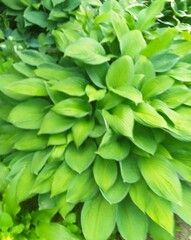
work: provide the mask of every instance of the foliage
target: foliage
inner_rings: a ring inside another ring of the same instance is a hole
[[[173,239],[175,229],[173,214],[177,214],[190,225],[190,193],[191,172],[190,155],[191,140],[190,117],[191,96],[190,83],[191,70],[190,63],[191,34],[176,27],[161,27],[156,20],[161,11],[168,15],[164,8],[166,1],[153,1],[148,5],[146,1],[110,0],[105,1],[93,0],[45,0],[41,1],[15,0],[11,2],[1,0],[1,23],[2,27],[1,38],[0,89],[0,152],[1,158],[0,189],[2,196],[0,216],[2,238],[20,237],[20,239],[71,239],[103,240],[114,239],[118,231],[124,239],[133,240],[137,239],[145,240],[148,232],[154,240],[158,240],[158,231],[164,240]],[[137,232],[137,223],[140,228]]]

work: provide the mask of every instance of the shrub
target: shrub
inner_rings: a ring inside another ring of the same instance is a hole
[[[0,1],[13,10],[13,18],[24,15],[24,20],[28,27],[24,31],[25,37],[36,24],[41,29],[21,41],[22,50],[17,47],[18,39],[14,39],[12,51],[16,54],[11,60],[15,63],[2,71],[0,79],[0,129],[0,153],[2,157],[0,174],[1,182],[2,203],[0,221],[5,221],[5,227],[0,229],[6,234],[12,231],[14,236],[20,235],[26,238],[51,240],[56,239],[71,239],[106,240],[115,236],[117,230],[123,238],[130,240],[145,239],[148,232],[154,240],[172,240],[175,233],[174,214],[178,215],[190,225],[191,191],[190,187],[191,177],[190,150],[191,143],[190,112],[191,99],[190,80],[191,73],[190,60],[190,33],[168,27],[157,28],[156,18],[163,8],[166,1],[155,1],[147,7],[139,2],[134,9],[132,1],[120,1],[110,0],[101,2],[97,0],[72,1],[63,1],[55,0],[36,3],[29,1],[16,1],[10,5],[5,1]],[[39,43],[35,46],[29,42],[33,35],[35,40],[43,36],[46,40],[49,36],[51,40],[44,49]],[[18,232],[14,233],[13,229],[27,218],[29,222]],[[12,36],[14,31],[10,30]]]

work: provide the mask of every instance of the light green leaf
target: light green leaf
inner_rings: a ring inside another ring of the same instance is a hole
[[[89,168],[89,169],[80,174],[76,175],[76,176],[72,181],[69,186],[67,193],[66,200],[67,198],[67,202],[72,203],[86,202],[97,194],[98,190],[98,188],[95,182],[93,177],[91,168]]]
[[[88,140],[90,141],[86,141],[83,145],[81,145],[78,149],[74,143],[72,143],[66,148],[65,155],[65,159],[67,164],[75,171],[79,173],[81,173],[87,169],[91,164],[93,161],[95,157],[95,153],[97,149],[97,147],[94,141],[92,140]]]
[[[77,77],[68,77],[70,78],[63,79],[63,80],[56,83],[51,87],[51,89],[63,92],[71,96],[81,96],[85,95],[85,86],[87,85],[87,81],[83,78]]]
[[[188,224],[191,225],[191,210],[190,212],[191,204],[191,191],[190,186],[185,183],[183,183],[182,186],[182,192],[183,190],[182,195],[183,193],[182,205],[180,205],[174,204],[173,207],[174,212]]]
[[[43,99],[34,98],[24,102],[22,102],[14,107],[10,113],[8,119],[9,122],[20,128],[27,129],[39,129],[41,125],[42,120],[46,112],[47,107],[49,106],[49,102]]]
[[[115,89],[113,88],[109,89],[116,94],[123,97],[128,99],[136,103],[137,104],[143,101],[142,97],[142,93],[137,89],[131,86],[121,86]]]
[[[113,231],[115,226],[116,218],[116,206],[114,205],[110,205],[102,196],[98,195],[93,199],[85,202],[84,206],[83,207],[81,216],[82,230],[84,235],[86,239],[91,240],[107,240]],[[104,229],[104,231],[100,231],[100,229]],[[90,221],[91,218],[91,223]]]
[[[168,28],[158,37],[157,37],[150,41],[149,42],[145,49],[142,52],[143,55],[149,58],[150,57],[157,53],[162,51],[163,50],[169,49],[169,48],[172,43],[178,32],[175,28]]]
[[[173,159],[171,161],[177,172],[182,178],[189,182],[191,182],[191,166],[188,166],[183,162],[179,160]]]
[[[52,149],[50,148],[46,148],[45,150],[37,151],[35,153],[32,159],[31,164],[31,172],[37,175],[39,172],[43,167],[46,163],[51,154]]]
[[[124,239],[133,240],[137,240],[137,239],[141,240],[145,240],[147,235],[148,226],[148,222],[146,214],[142,213],[132,202],[129,198],[126,198],[123,202],[119,203],[118,207],[117,220],[117,225],[120,233]],[[136,226],[139,226],[139,231],[136,231]]]
[[[36,230],[38,235],[41,238],[39,239],[53,240],[57,239],[58,240],[78,240],[78,238],[74,235],[64,226],[58,223],[44,222],[40,222],[37,226]]]
[[[124,183],[124,182],[120,175],[119,174],[115,182],[111,187],[109,190],[105,191],[101,189],[101,192],[104,198],[111,204],[115,204],[120,202],[125,198],[128,193],[130,185],[128,183]]]
[[[175,54],[166,52],[162,52],[152,56],[150,59],[154,66],[156,72],[165,72],[171,69],[179,60],[179,56]]]
[[[105,51],[101,44],[96,41],[96,40],[89,38],[85,37],[87,38],[81,38],[70,44],[65,50],[65,56],[73,58],[81,61],[87,64],[92,64],[94,65],[101,64],[110,60],[110,58],[106,56],[105,55]]]
[[[101,156],[101,157],[105,159],[109,159],[118,161],[122,160],[128,156],[130,150],[129,141],[125,139],[116,139],[114,138],[109,140],[111,141],[105,144],[101,144],[98,149],[96,153]]]
[[[120,47],[120,48],[122,55],[128,55],[132,57],[133,58],[137,56],[146,46],[146,42],[144,38],[143,37],[142,33],[138,30],[132,30],[128,32],[119,39]]]
[[[180,182],[177,174],[173,166],[170,161],[163,157],[158,155],[151,158],[147,158],[139,160],[139,165],[141,173],[146,181],[148,185],[153,191],[154,192],[161,197],[173,202],[177,203],[181,203],[181,194],[182,194]]]
[[[144,97],[144,99],[149,99],[156,96],[161,94],[168,90],[174,84],[174,80],[170,77],[167,75],[160,75],[162,76],[157,76],[157,77],[151,80],[146,82],[146,84],[144,84],[141,91]]]
[[[62,133],[57,133],[59,134],[54,134],[49,136],[48,144],[49,146],[54,145],[52,146],[59,145],[63,145],[67,144],[67,137],[66,135]]]
[[[135,113],[134,114],[136,121],[146,126],[157,128],[163,128],[167,126],[166,122],[162,116],[150,105],[147,103],[140,103],[137,108]]]
[[[112,115],[107,111],[103,110],[103,116],[105,120],[111,127],[115,132],[124,136],[131,138],[133,137],[134,118],[133,112],[131,108],[129,106],[120,104],[122,105],[117,106],[115,109]]]
[[[118,95],[115,94],[110,91],[107,93],[106,93],[105,97],[97,103],[97,105],[99,109],[103,109],[108,110],[113,108],[119,105],[124,99]]]
[[[149,233],[151,237],[155,240],[174,240],[174,239],[173,235],[172,235],[163,228],[151,220],[149,222]]]
[[[21,52],[18,51],[16,52],[18,56],[23,62],[32,66],[37,66],[41,64],[48,63],[54,63],[55,61],[52,57],[43,53],[41,53],[35,50],[25,50]]]
[[[69,186],[74,178],[76,174],[66,163],[62,163],[56,171],[53,177],[51,192],[51,197],[52,197],[61,193],[66,192],[64,191],[68,190]]]
[[[3,233],[6,232],[8,232],[8,229],[13,227],[13,223],[14,225],[12,218],[10,214],[6,212],[1,212],[0,217],[0,228]]]
[[[85,99],[75,98],[70,98],[65,100],[64,100],[56,104],[52,109],[55,112],[62,115],[70,117],[80,118],[85,116],[91,113],[92,109],[91,110],[91,106]]]
[[[131,57],[127,56],[123,56],[119,58],[112,63],[107,73],[106,77],[106,81],[107,85],[109,88],[113,88],[115,89],[122,86],[131,85],[134,77],[134,65]]]
[[[87,138],[92,130],[93,130],[94,126],[94,121],[93,119],[81,118],[83,119],[79,119],[73,126],[72,129],[72,133],[73,139],[77,147],[80,147]]]
[[[44,136],[38,136],[36,131],[25,131],[27,132],[23,132],[23,133],[19,140],[15,143],[14,148],[18,150],[25,151],[33,151],[45,149],[47,145],[48,140],[47,136],[43,135]]]
[[[0,193],[2,193],[5,189],[8,183],[7,178],[9,172],[9,168],[4,164],[1,162],[0,163]]]
[[[156,19],[163,9],[165,4],[166,0],[161,0],[159,1],[155,0],[157,1],[153,1],[151,5],[148,7],[142,8],[144,9],[139,12],[136,26],[140,31],[144,31],[151,27],[155,22]]]
[[[190,70],[183,68],[174,68],[176,69],[171,69],[168,73],[168,75],[177,80],[182,82],[189,83],[191,82],[191,70]]]
[[[117,178],[118,171],[117,167],[117,163],[114,161],[110,161],[106,159],[99,157],[97,157],[94,163],[93,170],[94,177],[97,184],[104,192],[108,191],[113,185]]]
[[[120,161],[120,168],[122,177],[124,182],[131,183],[137,182],[140,178],[141,177],[137,162],[137,160],[140,158],[135,155],[131,154],[131,155],[127,157],[127,158],[122,161]]]
[[[183,104],[184,104],[191,95],[191,93],[190,89],[181,87],[179,86],[174,86],[160,96],[160,99],[166,103],[170,108],[175,108]]]
[[[144,126],[142,126],[138,124],[136,124],[134,128],[134,133],[133,131],[134,136],[132,142],[138,147],[146,152],[147,152],[153,155],[155,152],[157,148],[157,141],[156,141],[152,131],[151,129]]]
[[[74,125],[75,119],[67,117],[62,116],[52,111],[49,111],[45,116],[42,121],[40,129],[39,134],[54,134],[58,133],[63,132],[69,129]]]
[[[105,78],[108,68],[109,64],[107,63],[102,63],[104,64],[94,65],[86,65],[86,67],[85,65],[86,71],[91,80],[97,87],[101,88],[105,88]]]
[[[106,90],[104,89],[102,89],[98,90],[93,87],[94,86],[88,85],[87,85],[85,90],[87,97],[88,95],[89,101],[89,102],[96,101],[94,100],[98,101],[104,98],[105,94],[106,94]]]
[[[25,76],[30,78],[31,76],[31,78],[35,77],[35,75],[33,71],[34,71],[34,68],[33,67],[28,65],[21,61],[21,62],[14,63],[13,66],[16,70],[18,72],[24,75]]]

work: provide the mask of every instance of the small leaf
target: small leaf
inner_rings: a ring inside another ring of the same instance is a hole
[[[72,130],[72,135],[75,143],[77,147],[80,147],[87,138],[94,127],[94,120],[92,119],[82,118],[84,119],[80,119],[73,125]]]
[[[166,122],[162,116],[151,106],[147,103],[140,103],[137,108],[136,111],[135,113],[134,111],[136,121],[143,125],[151,127],[162,128],[166,127]]]
[[[131,154],[131,155],[127,157],[127,158],[122,161],[120,161],[120,168],[122,177],[124,182],[131,183],[137,182],[140,178],[141,177],[139,169],[137,162],[137,160],[140,158],[135,155]]]
[[[137,56],[146,46],[146,42],[144,38],[143,37],[142,33],[138,30],[133,30],[128,32],[121,37],[119,41],[120,43],[120,48],[122,55],[128,55],[132,57],[133,58]]]
[[[132,138],[133,136],[134,118],[133,112],[131,108],[129,106],[120,104],[118,107],[116,107],[113,114],[111,114],[107,111],[103,110],[103,116],[106,121],[116,133],[120,134],[127,137]]]
[[[129,189],[129,185],[128,183],[124,183],[122,178],[120,177],[122,176],[118,176],[115,182],[111,187],[109,190],[105,191],[101,189],[101,192],[104,197],[110,204],[114,204],[119,203],[125,198],[128,193]]]
[[[75,179],[74,177],[73,179],[69,186],[67,193],[66,200],[67,198],[67,202],[73,203],[75,204],[81,202],[86,202],[97,194],[98,190],[98,188],[95,182],[93,177],[91,168],[89,168],[89,169],[80,174],[76,175]]]
[[[48,63],[53,63],[56,61],[53,58],[48,55],[47,55],[43,53],[41,53],[35,50],[25,50],[21,52],[17,51],[17,54],[18,56],[23,62],[32,66],[37,66],[41,64]]]
[[[54,134],[58,133],[63,132],[69,129],[74,125],[75,119],[67,117],[62,116],[52,111],[49,111],[45,116],[42,121],[40,129],[39,134]]]
[[[150,59],[154,66],[156,72],[165,72],[171,69],[179,60],[179,56],[178,56],[175,54],[166,52],[162,52],[152,56],[151,59]]]
[[[72,78],[67,78],[54,84],[51,88],[51,89],[63,92],[71,96],[81,96],[85,95],[85,87],[87,83],[87,82],[84,78],[76,77],[70,77]]]
[[[98,90],[93,87],[94,86],[88,85],[87,85],[85,90],[87,97],[88,95],[89,101],[89,102],[96,101],[94,100],[98,101],[104,98],[105,94],[106,94],[106,90],[104,89],[102,89]]]
[[[91,106],[86,100],[78,98],[70,98],[65,100],[64,100],[56,104],[52,109],[54,111],[59,114],[70,117],[80,118],[85,116],[91,113]]]
[[[94,164],[93,171],[94,177],[97,184],[104,192],[108,191],[112,186],[116,180],[118,172],[117,167],[117,165],[115,161],[109,161],[100,157],[97,157]]]
[[[20,128],[29,129],[39,129],[41,125],[42,120],[46,111],[46,109],[49,105],[49,102],[43,99],[37,98],[35,99],[31,99],[27,101],[21,103],[14,107],[10,113],[8,119],[11,123]]]
[[[93,161],[95,157],[95,153],[97,149],[97,147],[94,141],[92,140],[90,140],[86,142],[78,148],[76,146],[74,143],[72,143],[66,148],[65,155],[65,159],[67,164],[75,171],[79,173],[81,173],[87,169]]]
[[[81,216],[82,230],[84,235],[86,239],[91,240],[107,240],[113,231],[115,226],[116,218],[116,206],[114,205],[110,205],[104,198],[99,195],[92,199],[93,200],[86,201],[83,207]],[[100,229],[104,229],[104,231],[100,231]],[[91,218],[91,223],[90,221]]]
[[[131,57],[127,56],[122,56],[124,57],[121,57],[112,63],[107,73],[106,77],[106,81],[107,85],[109,88],[113,88],[115,89],[122,86],[131,85],[132,82],[134,77],[134,67],[133,62]]]
[[[76,175],[76,174],[66,163],[62,163],[56,171],[53,177],[51,192],[51,197],[52,197],[61,193],[66,192],[64,191],[68,190],[69,186]]]
[[[106,56],[105,55],[105,51],[101,44],[96,41],[96,40],[89,38],[85,37],[87,38],[81,38],[70,44],[65,50],[65,56],[67,56],[81,61],[87,64],[94,65],[101,64],[110,60],[110,58]]]
[[[141,240],[145,240],[147,235],[148,226],[148,222],[146,214],[142,213],[132,202],[131,200],[126,198],[123,202],[119,203],[118,208],[117,221],[117,225],[120,233],[124,239],[133,240],[137,240],[137,239]],[[136,231],[136,227],[134,226],[139,226],[139,231]]]
[[[165,158],[161,156],[154,156],[156,157],[141,159],[139,163],[140,170],[149,187],[158,195],[168,200],[179,204],[181,201],[181,193],[182,195],[180,182],[179,180],[176,172],[172,164]]]

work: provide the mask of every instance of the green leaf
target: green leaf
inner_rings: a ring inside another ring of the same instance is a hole
[[[56,104],[52,109],[55,112],[62,115],[70,117],[80,118],[85,116],[91,113],[92,109],[91,110],[91,106],[85,99],[75,98],[70,98],[65,100],[64,100]]]
[[[174,80],[170,77],[167,75],[160,75],[162,76],[157,76],[157,77],[151,80],[146,82],[146,84],[144,84],[141,91],[144,97],[144,99],[149,99],[156,96],[161,94],[168,90],[170,88],[171,88],[174,83]]]
[[[36,131],[34,131],[30,130],[32,131],[23,132],[23,133],[19,140],[15,143],[14,148],[21,151],[33,151],[45,149],[47,145],[47,136],[38,136]]]
[[[155,240],[173,240],[174,238],[171,234],[154,222],[150,220],[149,223],[149,233],[151,237]]]
[[[117,225],[120,233],[124,239],[133,240],[137,240],[137,239],[141,240],[145,240],[147,235],[148,225],[147,216],[143,213],[134,205],[130,199],[126,198],[123,202],[119,203],[118,207],[117,220]],[[139,231],[136,231],[136,226],[139,226]]]
[[[80,174],[76,175],[76,177],[71,182],[67,192],[67,197],[66,195],[67,202],[72,203],[86,202],[90,199],[95,196],[98,191],[98,188],[95,182],[93,177],[91,168],[89,168],[89,169]]]
[[[52,5],[55,6],[61,3],[65,2],[65,0],[52,0],[50,1],[54,4]]]
[[[147,152],[153,155],[155,152],[157,148],[157,141],[156,141],[152,131],[151,129],[144,126],[142,126],[138,124],[136,124],[134,128],[134,136],[132,142],[138,147],[146,152]]]
[[[94,177],[97,184],[104,192],[108,191],[113,185],[115,182],[117,178],[118,173],[117,164],[115,161],[109,161],[106,159],[99,157],[97,157],[94,163],[93,170]]]
[[[118,139],[112,138],[114,139],[110,139],[110,141],[104,144],[101,144],[98,149],[96,153],[101,156],[101,157],[105,159],[109,159],[118,161],[122,160],[128,156],[130,149],[128,140],[124,139]]]
[[[144,9],[139,12],[136,26],[138,30],[143,31],[147,30],[149,28],[154,24],[156,19],[163,9],[166,1],[164,0],[159,1],[155,0],[156,1],[153,1],[149,7],[145,7]]]
[[[46,148],[45,150],[37,151],[35,152],[31,162],[31,172],[37,175],[39,172],[43,167],[46,163],[51,154],[52,149],[50,148]]]
[[[94,126],[94,120],[92,119],[82,118],[84,119],[80,119],[73,125],[72,129],[72,133],[73,139],[77,147],[80,147],[87,138],[92,130],[93,130]]]
[[[0,193],[2,193],[5,189],[8,183],[7,178],[9,171],[8,167],[1,162],[0,163]]]
[[[63,145],[67,144],[67,136],[62,133],[57,133],[59,134],[54,134],[49,136],[48,144],[49,146],[54,145],[52,146],[57,145]]]
[[[163,157],[158,155],[159,156],[156,155],[155,157],[142,159],[139,161],[139,165],[141,173],[146,181],[149,187],[158,195],[168,200],[179,204],[181,201],[181,194],[182,194],[180,182],[177,174],[173,166],[170,161]]]
[[[124,99],[118,95],[115,94],[109,91],[110,92],[106,93],[105,97],[101,100],[98,103],[97,101],[97,106],[99,109],[103,109],[108,110],[113,108],[119,105]]]
[[[88,95],[89,101],[89,102],[96,101],[94,100],[98,101],[104,98],[105,94],[106,94],[106,90],[104,89],[102,89],[98,90],[93,87],[94,86],[88,85],[87,85],[85,90],[87,97]]]
[[[69,129],[74,125],[75,119],[67,117],[62,116],[52,111],[49,111],[42,120],[40,129],[39,134],[54,134],[63,132]]]
[[[183,104],[184,104],[191,95],[191,93],[190,89],[177,86],[174,86],[160,96],[160,99],[166,103],[170,108],[175,108]]]
[[[6,212],[2,212],[0,215],[0,228],[2,231],[3,232],[7,232],[9,228],[13,227],[13,222],[12,218],[10,214]]]
[[[35,50],[25,50],[21,52],[18,51],[16,52],[18,56],[23,62],[32,66],[37,66],[41,64],[48,63],[54,63],[55,61],[52,57],[43,53],[41,53]]]
[[[13,66],[16,70],[18,72],[22,74],[27,77],[31,78],[35,77],[35,75],[33,71],[34,71],[34,68],[33,67],[28,65],[21,61],[21,62],[14,63]]]
[[[120,96],[128,99],[136,103],[137,104],[143,101],[142,97],[142,93],[137,89],[131,86],[121,86],[115,89],[113,88],[109,89],[116,94]]]
[[[114,89],[118,88],[122,86],[131,85],[134,77],[134,67],[132,59],[130,56],[123,56],[119,58],[112,63],[107,73],[106,78],[106,82],[108,87],[110,88],[114,88]]]
[[[101,88],[105,88],[105,78],[108,68],[109,64],[105,63],[97,65],[87,65],[85,66],[86,70],[87,73],[91,80],[97,87]]]
[[[66,148],[65,155],[65,159],[67,164],[75,171],[79,173],[81,173],[87,169],[91,164],[93,161],[95,157],[95,153],[97,149],[97,147],[94,141],[92,140],[90,140],[86,142],[78,148],[76,146],[74,143],[72,143]]]
[[[179,56],[175,54],[166,52],[162,52],[152,56],[150,59],[154,66],[156,72],[165,72],[169,70],[174,66],[176,65],[176,64],[179,60]]]
[[[140,103],[137,108],[135,112],[134,113],[135,118],[137,122],[146,126],[157,128],[163,128],[167,126],[166,122],[162,116],[150,105],[147,103]]]
[[[105,191],[101,189],[101,192],[104,198],[111,204],[115,204],[121,202],[126,196],[128,194],[129,188],[130,185],[128,183],[124,183],[124,182],[120,175],[119,174],[115,182],[111,187],[109,190]]]
[[[127,137],[132,138],[133,136],[134,118],[133,112],[131,108],[129,106],[120,104],[122,105],[117,106],[115,109],[112,115],[107,111],[103,110],[103,116],[106,121],[116,133],[120,134]]]
[[[7,0],[1,0],[2,3],[6,6],[14,10],[21,10],[25,8],[24,4],[21,3],[21,1],[15,0],[10,1],[12,2],[7,2]]]
[[[191,214],[190,210],[191,206],[191,193],[190,186],[185,183],[183,183],[182,186],[182,195],[183,193],[182,197],[183,197],[182,201],[182,205],[180,205],[174,204],[173,207],[174,212],[188,224],[191,225]]]
[[[71,96],[81,96],[85,95],[85,86],[87,85],[87,81],[83,78],[77,77],[68,77],[70,78],[63,79],[63,80],[56,83],[51,87],[51,89],[63,92]]]
[[[94,65],[101,64],[110,60],[110,58],[106,56],[105,55],[105,51],[101,44],[96,41],[96,40],[89,38],[85,37],[87,38],[81,38],[70,44],[65,50],[65,56],[73,58],[81,61],[87,64]]]
[[[127,157],[127,158],[122,161],[120,161],[120,168],[122,177],[124,182],[131,183],[137,182],[140,178],[141,177],[139,169],[137,162],[139,158],[135,155],[131,154],[131,155]]]
[[[182,178],[189,182],[191,182],[191,167],[186,165],[184,162],[174,159],[171,160],[171,161],[177,172]]]
[[[169,49],[169,48],[174,40],[174,39],[178,33],[178,31],[174,28],[167,28],[160,36],[155,38],[150,41],[149,42],[145,49],[142,52],[143,55],[149,58],[150,57],[163,50]]]
[[[39,239],[53,240],[57,239],[58,240],[78,240],[78,238],[74,235],[64,226],[60,224],[56,223],[44,222],[40,222],[37,226],[36,230],[38,235],[41,238]]]
[[[174,68],[176,69],[171,69],[168,73],[168,75],[177,80],[181,82],[190,83],[191,79],[191,71],[187,69],[183,68]]]
[[[35,99],[31,99],[27,101],[23,102],[19,104],[15,107],[12,110],[9,115],[8,120],[10,122],[16,126],[20,128],[27,129],[39,129],[46,110],[49,105],[49,102],[43,99],[39,99],[37,98]]]
[[[120,47],[120,48],[122,55],[128,55],[134,58],[146,47],[146,42],[144,38],[143,37],[142,33],[138,30],[133,30],[128,32],[119,39]]]
[[[47,22],[48,14],[44,11],[34,11],[28,8],[24,11],[24,15],[23,15],[26,20],[33,24],[38,26],[42,28],[44,28],[48,27],[48,20]]]
[[[84,206],[83,207],[81,216],[82,230],[84,235],[86,239],[91,240],[107,240],[113,231],[115,226],[116,218],[116,206],[114,205],[110,205],[104,198],[99,195],[93,199],[85,202]],[[104,231],[100,231],[100,229],[104,229]],[[90,221],[91,218],[91,223]]]
[[[51,192],[51,197],[52,197],[61,193],[66,192],[64,191],[68,190],[69,186],[74,178],[76,174],[66,163],[62,163],[56,171],[53,177]]]

